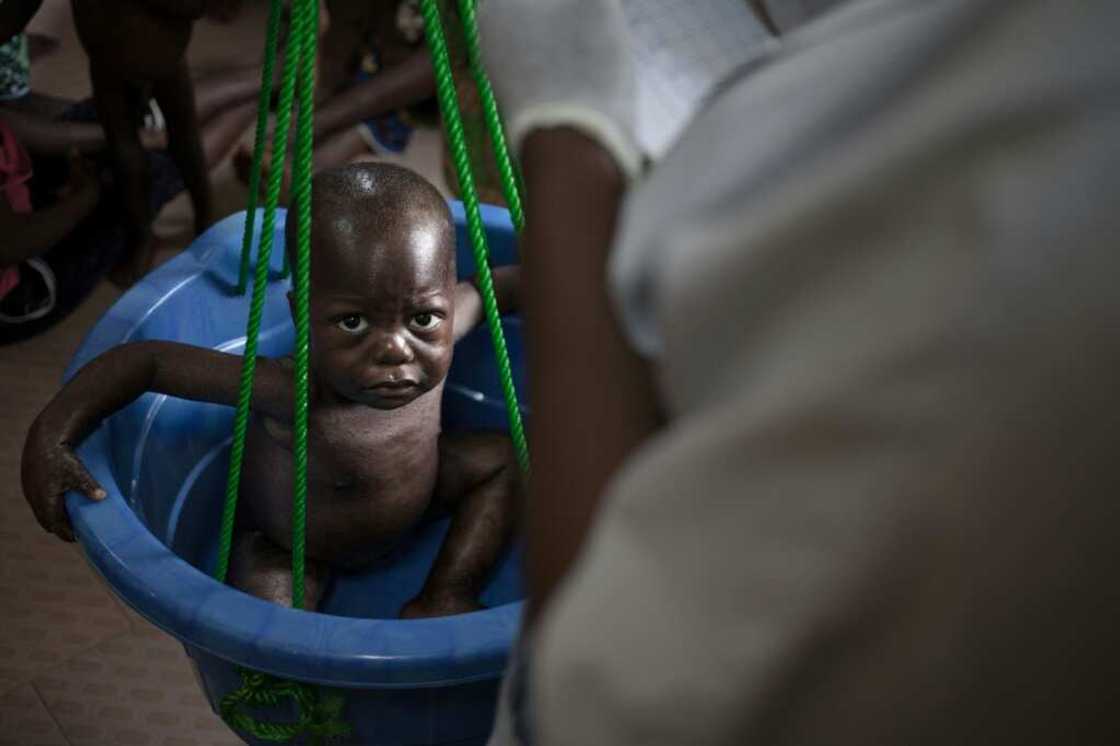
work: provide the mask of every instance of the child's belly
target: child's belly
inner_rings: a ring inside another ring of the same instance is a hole
[[[421,439],[424,447],[413,447],[403,454],[396,449],[367,443],[361,447],[363,459],[359,467],[353,470],[330,468],[331,454],[310,454],[307,506],[306,556],[340,569],[354,569],[367,565],[385,555],[420,522],[432,501],[438,465],[438,430]],[[241,482],[241,517],[275,543],[290,550],[292,539],[292,453],[269,436],[258,420],[250,427]]]

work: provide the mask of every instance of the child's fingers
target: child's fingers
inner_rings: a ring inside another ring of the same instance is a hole
[[[60,485],[61,489],[47,504],[44,519],[40,521],[48,531],[55,534],[65,541],[73,542],[75,538],[66,507],[65,492],[71,490],[80,492],[90,499],[98,501],[103,500],[107,493],[89,473],[79,459],[71,452],[64,457],[64,474]]]
[[[68,458],[67,472],[68,471],[66,488],[81,492],[89,498],[96,501],[103,500],[107,494],[104,490],[75,455],[71,453]]]

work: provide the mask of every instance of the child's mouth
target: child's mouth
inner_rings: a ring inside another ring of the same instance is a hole
[[[404,398],[414,395],[418,387],[418,383],[410,380],[400,380],[398,381],[385,381],[366,387],[366,391],[373,393],[382,398]]]

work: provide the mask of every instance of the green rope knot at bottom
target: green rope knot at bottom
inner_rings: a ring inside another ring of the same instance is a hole
[[[268,742],[289,742],[301,736],[307,736],[307,743],[316,746],[328,743],[329,739],[351,735],[352,727],[340,718],[345,700],[339,695],[329,694],[316,687],[300,682],[283,680],[267,674],[239,668],[242,686],[221,699],[220,716],[232,729]],[[278,707],[287,699],[295,701],[297,718],[296,722],[274,722],[260,721],[243,711],[244,707]]]

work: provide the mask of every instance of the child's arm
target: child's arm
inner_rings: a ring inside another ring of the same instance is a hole
[[[3,113],[4,119],[18,139],[31,153],[46,155],[62,155],[74,149],[84,154],[96,153],[107,147],[104,131],[99,124],[91,122],[76,122],[51,119],[40,114],[6,108]]]
[[[0,245],[0,267],[12,266],[24,260],[44,253],[72,232],[84,218],[94,211],[98,201],[99,191],[97,180],[80,161],[75,161],[76,167],[69,184],[69,192],[55,204],[48,208],[30,213],[15,213],[5,199],[0,199],[0,235],[4,235],[4,240]]]
[[[477,286],[477,277],[470,280],[459,283],[456,288],[454,319],[453,323],[454,337],[456,342],[468,333],[486,317],[480,292]],[[521,271],[519,266],[504,266],[491,269],[496,299],[500,313],[505,314],[515,312],[520,309],[520,295]]]
[[[24,493],[42,527],[66,540],[74,540],[63,499],[67,490],[79,490],[92,499],[102,499],[106,494],[76,457],[73,449],[106,418],[149,391],[190,399],[232,405],[237,403],[242,357],[172,342],[148,341],[119,346],[102,354],[80,370],[39,415],[29,431],[22,458],[22,478]],[[292,374],[276,360],[258,359],[251,406],[277,419],[290,420],[293,397]]]

